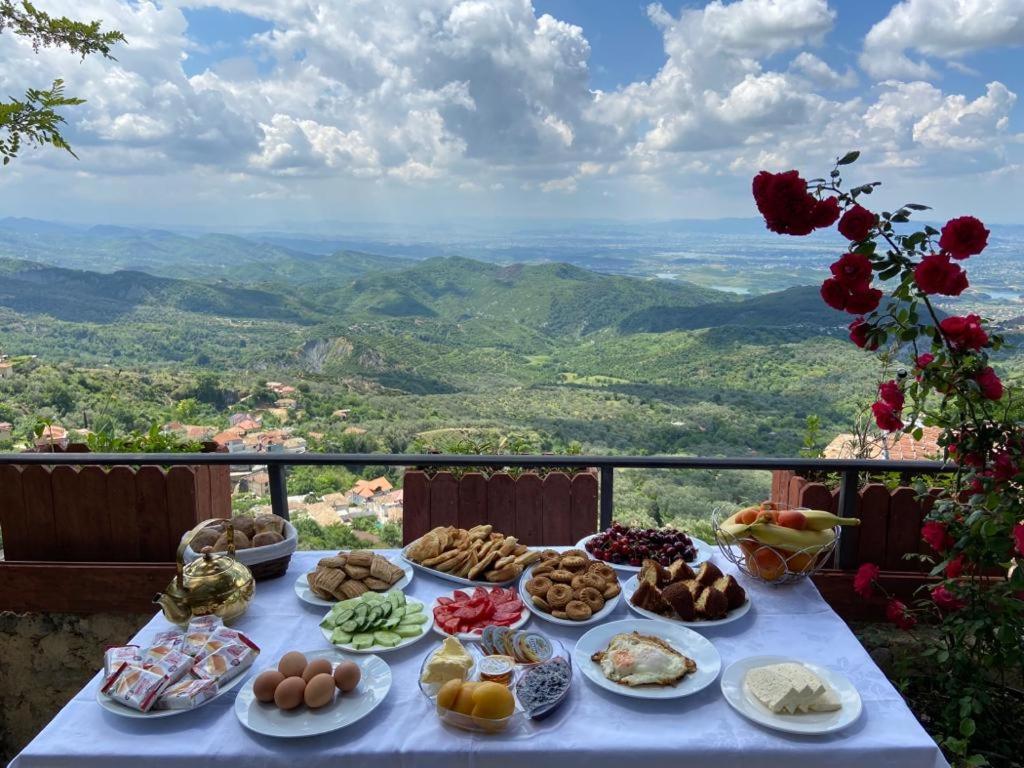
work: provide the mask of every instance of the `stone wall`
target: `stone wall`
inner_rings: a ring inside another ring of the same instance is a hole
[[[0,611],[0,750],[0,765],[6,765],[56,714],[101,667],[104,648],[125,643],[150,619],[152,615],[114,614],[74,615],[64,614],[19,614]]]

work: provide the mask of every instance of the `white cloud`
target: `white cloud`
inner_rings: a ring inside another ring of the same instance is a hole
[[[1009,91],[1003,83],[993,82],[987,85],[986,94],[970,102],[960,94],[947,96],[939,107],[922,117],[913,127],[913,139],[925,148],[948,149],[960,151],[984,150],[992,146],[994,136],[1006,133],[1009,126],[1009,113],[1016,100],[1016,95]]]
[[[858,77],[852,68],[848,67],[844,73],[840,74],[817,56],[807,51],[803,51],[790,63],[789,72],[808,81],[810,85],[825,89],[852,88],[858,84]]]
[[[908,51],[943,59],[955,59],[969,53],[991,47],[1024,45],[1024,2],[1020,0],[904,0],[892,8],[886,17],[874,25],[866,36],[860,62],[865,71],[875,77],[926,78],[935,77],[935,70],[923,59],[915,61],[907,55]]]

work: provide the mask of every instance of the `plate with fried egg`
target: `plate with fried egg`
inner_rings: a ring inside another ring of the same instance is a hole
[[[712,643],[701,635],[685,627],[670,625],[663,621],[629,619],[598,625],[583,635],[578,641],[573,652],[573,662],[592,683],[608,691],[628,697],[650,699],[670,699],[693,695],[714,683],[721,669],[721,657]]]

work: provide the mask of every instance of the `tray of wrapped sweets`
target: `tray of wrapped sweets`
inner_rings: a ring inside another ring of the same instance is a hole
[[[173,716],[199,708],[227,693],[241,683],[260,650],[247,636],[224,626],[217,616],[204,616],[193,619],[184,631],[176,629],[158,633],[147,647],[132,645],[109,648],[104,655],[103,679],[95,695],[98,704],[112,714],[127,718],[150,719]]]

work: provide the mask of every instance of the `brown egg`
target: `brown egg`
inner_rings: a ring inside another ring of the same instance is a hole
[[[302,704],[306,687],[306,683],[299,677],[289,677],[280,683],[275,690],[274,699],[275,704],[281,709],[286,710],[294,709]]]
[[[306,686],[304,693],[304,700],[306,705],[313,710],[327,705],[333,700],[335,685],[332,675],[327,673],[322,673],[313,677]]]
[[[307,665],[306,657],[301,652],[293,651],[285,654],[280,660],[278,665],[278,669],[281,674],[286,677],[302,677]]]
[[[331,675],[333,670],[330,662],[325,659],[316,659],[308,663],[302,675],[303,679],[308,683],[316,676],[320,674],[324,674]]]
[[[275,691],[277,687],[285,678],[277,669],[270,669],[263,672],[255,678],[253,685],[253,692],[258,701],[266,703],[274,701]]]
[[[334,671],[333,678],[338,689],[343,692],[349,692],[356,688],[359,682],[361,675],[360,667],[351,661],[346,661],[339,664]]]

